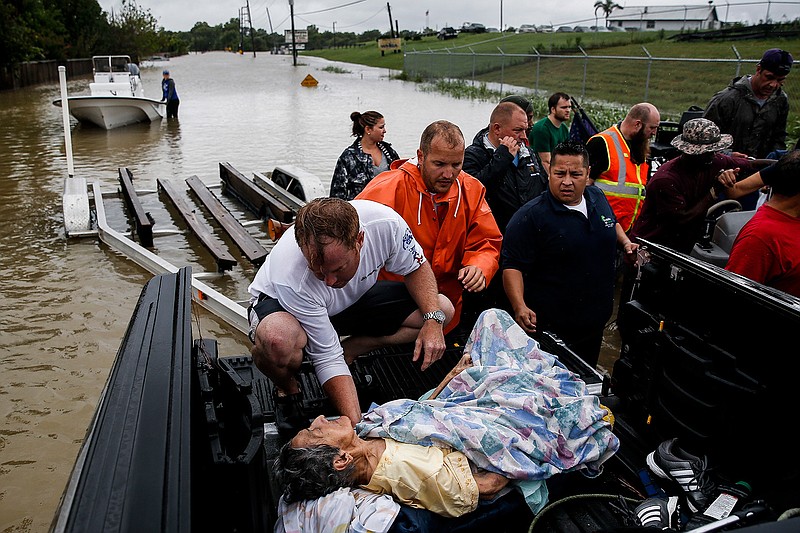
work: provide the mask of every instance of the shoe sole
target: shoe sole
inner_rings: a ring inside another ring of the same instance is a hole
[[[655,463],[655,451],[649,453],[646,458],[646,463],[648,467],[656,476],[669,481],[679,489],[684,500],[690,510],[694,513],[700,512],[699,510],[687,496],[679,482],[677,481]]]

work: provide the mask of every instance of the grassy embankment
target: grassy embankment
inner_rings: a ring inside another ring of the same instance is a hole
[[[557,58],[543,58],[539,65],[538,98],[534,98],[539,117],[546,113],[544,100],[552,92],[559,90],[575,95],[598,127],[602,128],[617,120],[629,106],[646,98],[662,110],[662,118],[677,120],[681,112],[691,105],[705,106],[712,95],[726,85],[736,74],[736,64],[703,62],[652,61],[649,87],[644,87],[649,61],[597,59],[586,62],[586,84],[583,90],[584,66],[581,53],[576,50],[576,39],[589,56],[622,56],[647,57],[643,47],[654,57],[725,59],[735,59],[733,44],[743,59],[758,59],[765,49],[776,47],[788,49],[800,60],[800,38],[765,40],[686,43],[669,40],[658,32],[635,32],[631,33],[574,34],[551,33],[460,35],[456,40],[440,41],[433,37],[404,43],[404,52],[447,49],[453,54],[498,53],[498,47],[506,54],[530,54],[534,48],[542,54],[574,54],[577,59]],[[493,99],[501,93],[486,90],[481,84],[492,82],[529,88],[532,93],[536,85],[536,60],[511,56],[501,68],[499,60],[483,67],[481,72],[461,74],[471,83],[436,82],[434,87],[460,97]],[[356,48],[308,51],[304,53],[333,60],[403,71],[405,55],[391,53],[381,56],[375,42]],[[788,129],[792,144],[800,135],[800,116],[797,99],[800,95],[800,73],[791,73],[785,86],[791,101]],[[755,71],[753,63],[743,63],[739,74],[749,74]],[[440,71],[449,72],[447,63],[442,61]],[[611,102],[619,105],[606,106],[595,102]],[[454,55],[450,63],[455,64],[459,57]]]

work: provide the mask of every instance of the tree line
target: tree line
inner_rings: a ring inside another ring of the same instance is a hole
[[[189,32],[170,31],[158,26],[156,19],[149,10],[141,7],[133,0],[122,0],[121,9],[106,13],[96,0],[0,0],[0,66],[7,67],[26,61],[75,59],[107,54],[128,55],[136,62],[156,54],[182,55],[192,51],[202,52],[216,50],[269,51],[284,45],[284,35],[254,28],[252,35],[248,28],[242,29],[238,18],[232,18],[227,23],[211,26],[205,22],[197,22]],[[350,32],[319,32],[315,26],[309,26],[307,49],[352,46],[360,42],[373,41],[382,36],[381,31],[373,30],[358,34]],[[416,38],[413,34],[404,31],[406,39]]]

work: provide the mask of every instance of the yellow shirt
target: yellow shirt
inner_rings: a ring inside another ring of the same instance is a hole
[[[468,460],[461,452],[433,446],[429,447],[402,443],[389,439],[385,439],[386,449],[381,457],[370,482],[362,488],[382,494],[390,494],[399,502],[413,507],[426,509],[443,516],[458,517],[477,508],[479,498],[478,487],[472,474]]]

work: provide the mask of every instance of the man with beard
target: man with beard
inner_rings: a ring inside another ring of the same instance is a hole
[[[633,262],[638,246],[630,240],[617,222],[605,195],[596,187],[588,184],[589,166],[588,153],[581,142],[567,141],[556,146],[552,154],[548,190],[522,207],[509,221],[502,248],[503,284],[512,308],[515,321],[529,334],[546,331],[553,332],[591,367],[595,367],[598,360],[605,326],[613,311],[617,244],[621,247],[627,262]]]
[[[538,154],[544,169],[549,175],[551,154],[556,145],[569,139],[569,129],[568,122],[570,118],[571,106],[570,97],[562,92],[557,92],[550,96],[548,103],[549,114],[534,124],[529,137],[531,149]]]
[[[731,135],[721,134],[719,128],[710,120],[699,118],[685,122],[683,133],[672,139],[672,144],[683,154],[661,165],[646,185],[646,196],[641,214],[637,219],[630,233],[631,237],[640,237],[669,247],[677,251],[688,254],[702,235],[705,216],[709,207],[718,201],[723,194],[728,198],[737,198],[758,189],[762,183],[758,181],[748,180],[749,189],[730,186],[738,180],[759,171],[769,160],[754,161],[744,158],[727,156],[719,152],[730,147],[733,141]]]
[[[451,122],[442,120],[431,123],[422,133],[416,160],[400,160],[392,163],[392,169],[374,178],[355,199],[376,201],[392,208],[404,218],[432,267],[440,292],[449,298],[455,308],[454,319],[443,329],[446,334],[459,323],[464,293],[480,293],[486,289],[499,268],[499,259],[502,236],[485,198],[486,189],[477,179],[462,171],[465,143],[461,130]],[[382,271],[379,279],[399,280],[403,278]]]
[[[622,122],[614,125],[590,138],[586,146],[591,164],[590,182],[598,186],[605,194],[615,214],[617,221],[626,233],[630,231],[642,206],[649,169],[647,161],[650,139],[655,135],[660,123],[660,114],[656,107],[649,103],[639,103],[632,107]]]

